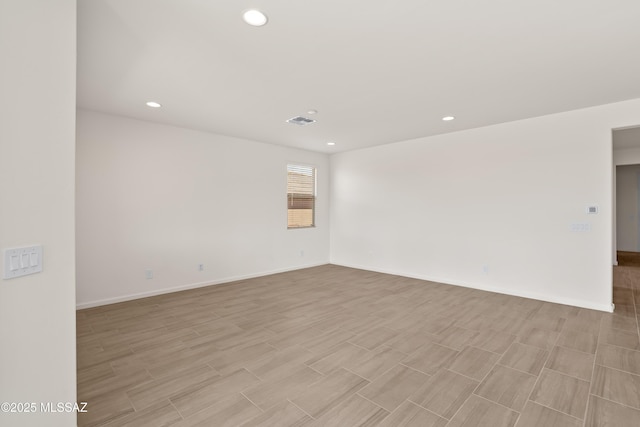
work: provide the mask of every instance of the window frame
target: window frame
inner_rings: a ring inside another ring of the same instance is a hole
[[[318,169],[315,165],[298,162],[287,162],[286,167],[287,174],[286,175],[286,192],[287,214],[287,230],[305,229],[314,228],[317,226],[316,217],[317,197],[318,175]],[[289,220],[289,213],[290,209],[289,207],[290,199],[289,184],[289,177],[290,167],[298,168],[302,169],[307,168],[312,170],[313,182],[313,189],[311,215],[311,225],[291,226]]]

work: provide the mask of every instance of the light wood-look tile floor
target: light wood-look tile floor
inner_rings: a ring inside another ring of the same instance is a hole
[[[616,267],[614,273],[616,310],[613,314],[330,265],[78,311],[78,400],[88,402],[88,413],[79,415],[80,426],[367,426],[482,426],[493,427],[640,426],[640,345],[637,316],[640,305],[640,267]]]

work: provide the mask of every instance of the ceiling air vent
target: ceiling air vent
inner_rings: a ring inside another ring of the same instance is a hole
[[[316,120],[311,119],[300,116],[297,116],[287,120],[287,122],[293,124],[302,126],[310,124],[316,122]]]

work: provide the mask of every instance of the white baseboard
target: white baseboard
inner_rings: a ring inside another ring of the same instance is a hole
[[[249,279],[281,273],[319,266],[328,264],[328,262],[323,262],[288,268],[280,269],[245,275],[229,277],[212,281],[201,282],[183,285],[151,291],[126,295],[80,303],[76,304],[76,309],[78,310],[128,301],[154,296],[198,288],[223,284],[241,280]]]
[[[331,264],[352,268],[411,278],[445,284],[449,285],[458,286],[486,291],[549,302],[554,303],[607,312],[613,312],[613,304],[598,304],[578,299],[557,297],[529,292],[520,292],[505,288],[479,285],[475,283],[455,282],[445,278],[431,277],[416,275],[409,275],[401,272],[378,269],[373,269],[368,267],[356,265],[331,262]]]

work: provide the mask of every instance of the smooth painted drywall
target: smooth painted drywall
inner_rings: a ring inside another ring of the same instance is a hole
[[[623,166],[617,166],[616,181],[616,232],[617,250],[624,251],[640,252],[639,239],[638,240],[639,203],[638,192],[639,194],[640,165],[625,165]]]
[[[617,146],[620,141],[619,133],[615,129],[612,134],[613,146],[613,159],[612,186],[613,192],[612,196],[613,202],[612,201],[613,212],[612,219],[614,232],[612,242],[612,265],[618,265],[617,258],[617,215],[617,199],[616,166],[627,165],[640,164],[640,141],[638,141],[638,147],[633,147],[621,148]]]
[[[50,402],[75,402],[76,390],[74,223],[75,80],[76,2],[72,0],[8,0],[0,2],[0,157],[0,249],[39,244],[43,246],[43,273],[0,281],[0,402],[32,402],[37,404],[37,413],[0,413],[0,426],[76,426],[76,415],[72,413],[42,413],[40,403]]]
[[[329,171],[327,155],[87,111],[78,110],[77,129],[77,298],[79,308],[149,295],[328,263],[329,245],[328,186]],[[318,168],[316,228],[287,230],[286,185],[288,162],[314,165]],[[146,279],[146,269],[153,270],[153,279]],[[204,271],[198,271],[198,264],[204,264]]]
[[[613,155],[614,165],[623,165],[640,164],[640,148],[616,149],[614,144],[614,148]],[[614,142],[615,140],[615,131],[614,133]]]
[[[331,259],[333,263],[604,310],[611,310],[612,290],[611,244],[612,238],[612,129],[640,123],[640,99],[625,102],[415,140],[333,155],[331,159]],[[572,224],[589,224],[588,232],[572,232]],[[598,205],[598,215],[587,215],[586,207]]]

